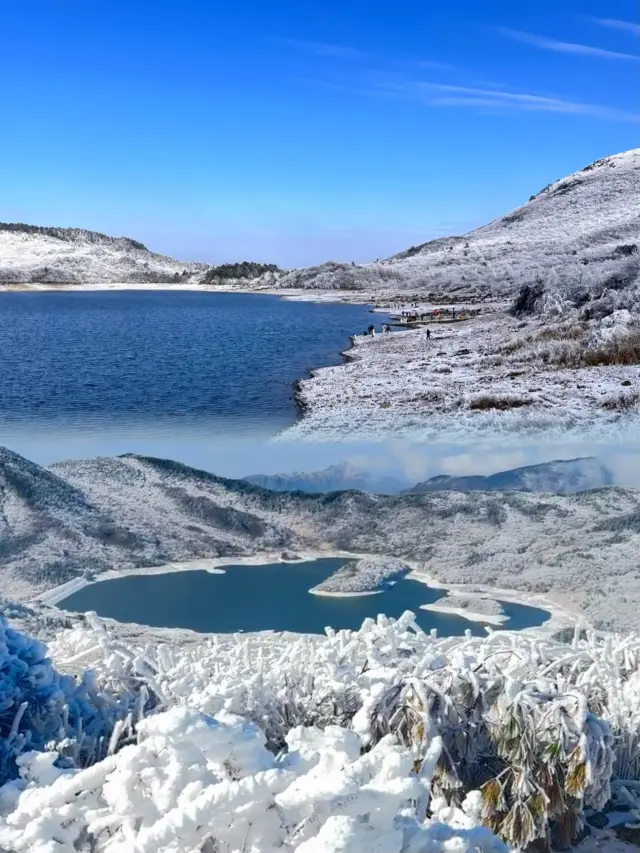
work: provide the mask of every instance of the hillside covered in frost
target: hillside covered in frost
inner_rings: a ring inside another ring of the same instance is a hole
[[[125,237],[118,238],[83,229],[33,226],[19,223],[0,223],[0,284],[56,284],[153,283],[184,283],[197,274],[202,274],[207,268],[206,264],[183,262],[149,251],[141,242]]]
[[[96,573],[199,559],[244,557],[302,552],[328,555],[335,552],[397,558],[445,584],[482,585],[500,589],[571,597],[574,607],[595,624],[639,628],[640,582],[637,560],[640,544],[640,491],[612,486],[568,495],[510,492],[444,491],[388,496],[352,491],[323,494],[273,492],[240,480],[228,480],[172,461],[132,455],[60,463],[47,470],[3,448],[0,452],[0,574],[4,598],[24,602],[76,577],[92,578]]]
[[[607,300],[617,308],[630,308],[638,302],[640,226],[640,148],[602,159],[536,192],[527,203],[497,220],[462,236],[443,238],[415,246],[380,263],[355,266],[332,263],[289,273],[279,282],[281,287],[358,290],[401,295],[423,301],[461,301],[469,303],[479,300],[514,298],[526,284],[535,290],[543,308],[550,311],[566,306],[578,307]]]
[[[634,849],[640,818],[638,741],[640,697],[640,641],[637,634],[622,636],[577,632],[566,638],[496,631],[483,638],[442,638],[423,633],[409,612],[397,620],[367,620],[359,631],[328,631],[323,639],[235,635],[204,638],[196,645],[122,643],[95,618],[59,634],[47,649],[0,620],[0,747],[0,848],[8,853],[146,853],[373,853],[506,853],[510,851],[563,850],[574,841],[579,851]]]
[[[277,288],[325,291],[361,291],[364,298],[459,302],[514,299],[526,288],[523,305],[549,313],[588,306],[594,314],[632,308],[638,303],[640,220],[637,201],[640,194],[640,149],[633,149],[592,163],[536,192],[526,203],[499,219],[462,236],[445,237],[418,245],[380,262],[357,265],[333,262],[287,272],[272,264],[239,263],[220,266],[181,262],[148,251],[140,242],[127,238],[115,238],[82,229],[0,223],[0,283],[99,283],[122,282],[160,283],[187,282],[251,289]]]

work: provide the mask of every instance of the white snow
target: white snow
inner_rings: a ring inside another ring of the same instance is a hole
[[[18,744],[9,757],[19,774],[0,788],[0,847],[11,853],[210,853],[295,851],[433,853],[506,853],[507,847],[480,824],[502,808],[499,831],[516,851],[520,841],[545,834],[554,806],[532,809],[536,785],[562,784],[573,793],[559,809],[571,809],[578,825],[584,810],[639,805],[640,765],[636,751],[640,708],[640,636],[575,632],[566,642],[543,633],[490,632],[487,637],[442,638],[422,633],[408,613],[398,620],[367,620],[360,631],[328,631],[325,639],[234,636],[205,639],[194,645],[121,641],[93,616],[87,625],[60,633],[48,649],[59,671],[82,674],[95,704],[81,708],[86,731],[108,735],[92,757],[79,739],[78,720],[41,702],[33,678],[24,681],[24,664],[39,668],[41,684],[66,682],[69,697],[74,683],[30,651],[34,642],[7,632],[1,622],[0,667],[6,723],[21,739],[37,721],[54,728],[54,737]],[[498,758],[503,773],[499,796],[476,790]],[[512,731],[514,743],[493,734]],[[515,819],[531,809],[532,823]],[[25,684],[23,695],[6,691]]]
[[[564,357],[563,346],[573,351],[583,345],[581,341],[539,340],[550,330],[547,321],[531,320],[525,330],[518,330],[519,321],[492,310],[474,320],[454,325],[433,326],[430,342],[421,329],[358,340],[344,364],[313,371],[311,378],[300,381],[298,392],[305,416],[276,439],[280,441],[376,441],[394,436],[419,441],[443,439],[470,442],[483,436],[499,436],[506,440],[566,437],[594,441],[637,434],[640,408],[640,384],[636,363],[599,366],[564,367],[555,361]]]
[[[562,305],[573,289],[588,285],[625,269],[629,259],[626,255],[613,256],[617,246],[637,244],[640,236],[637,201],[640,190],[640,148],[606,158],[547,187],[527,203],[504,217],[461,237],[447,237],[429,242],[379,263],[358,265],[330,264],[291,272],[279,282],[280,286],[321,290],[352,289],[375,295],[379,298],[405,293],[409,298],[422,300],[434,297],[468,303],[486,297],[504,299],[516,293],[521,285],[541,278],[551,283],[549,308]]]
[[[204,272],[207,265],[181,262],[162,255],[150,252],[142,245],[126,238],[114,238],[81,229],[47,228],[13,228],[0,223],[0,283],[11,285],[34,285],[40,290],[62,285],[76,285],[84,289],[106,284],[155,284],[175,280],[185,284],[194,276]]]
[[[380,593],[408,574],[411,569],[410,564],[391,557],[373,557],[369,556],[347,562],[329,577],[309,591],[314,594],[339,596],[350,595],[364,595]]]
[[[500,603],[492,599],[477,596],[458,594],[452,594],[433,603],[420,605],[420,609],[447,614],[454,614],[471,621],[480,622],[484,624],[500,626],[509,620]]]

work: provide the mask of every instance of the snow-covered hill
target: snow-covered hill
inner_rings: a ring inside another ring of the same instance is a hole
[[[524,306],[552,313],[578,307],[596,316],[618,309],[634,308],[639,302],[640,242],[640,148],[605,158],[551,184],[531,197],[527,203],[499,219],[465,235],[439,239],[415,246],[381,262],[357,265],[332,262],[287,272],[263,265],[243,264],[216,268],[203,264],[181,262],[148,251],[142,244],[127,238],[114,238],[86,230],[0,223],[0,283],[112,283],[116,282],[213,284],[246,290],[281,289],[360,292],[370,298],[396,298],[469,303],[486,300],[513,300],[525,287]],[[254,270],[257,278],[228,278],[236,267]]]
[[[454,476],[442,475],[431,478],[408,489],[406,493],[414,493],[445,490],[468,491],[472,490],[493,491],[510,491],[567,494],[614,485],[613,475],[600,461],[592,457],[569,460],[560,460],[512,469],[485,476]]]
[[[531,197],[527,203],[499,219],[464,236],[439,239],[409,249],[380,263],[355,266],[331,263],[291,272],[280,280],[279,286],[296,288],[362,290],[372,293],[397,293],[422,300],[471,301],[488,298],[513,298],[524,285],[541,286],[544,291],[542,302],[550,309],[567,304],[581,306],[589,301],[607,298],[619,308],[636,304],[640,261],[640,149],[634,149],[598,161],[575,173],[553,183]]]
[[[389,496],[350,491],[320,495],[269,491],[242,481],[228,480],[171,461],[132,456],[63,463],[44,470],[14,454],[4,454],[4,487],[0,499],[0,568],[2,596],[23,601],[73,578],[107,570],[162,565],[172,561],[294,552],[369,554],[401,558],[445,584],[479,584],[496,588],[566,596],[593,621],[623,627],[640,626],[640,574],[637,567],[640,550],[640,491],[612,487],[569,495],[445,491]],[[32,498],[53,488],[63,497],[39,502]],[[19,484],[29,475],[29,490]]]
[[[407,494],[442,490],[465,491],[512,491],[566,494],[614,485],[613,474],[596,458],[586,457],[572,460],[559,460],[502,471],[488,476],[478,475],[462,476],[440,475],[408,487],[408,480],[386,474],[369,471],[348,461],[330,466],[319,471],[295,472],[291,474],[251,475],[243,480],[273,491],[298,491],[317,494],[335,491],[357,490],[374,494]]]
[[[143,244],[128,238],[116,238],[83,229],[34,226],[14,223],[0,223],[0,284],[78,284],[187,282],[194,275],[202,275],[207,268],[206,264],[186,263],[149,251]]]
[[[359,490],[366,492],[382,494],[396,494],[407,488],[408,482],[399,478],[365,470],[349,461],[333,465],[319,471],[295,472],[291,474],[253,475],[243,478],[246,481],[274,491],[300,491],[308,493],[325,493],[333,491]]]

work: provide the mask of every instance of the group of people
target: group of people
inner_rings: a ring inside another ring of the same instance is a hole
[[[367,336],[375,337],[376,332],[375,327],[372,323],[368,328],[363,334]],[[391,330],[391,325],[386,323],[382,325],[382,333],[385,334],[389,333]]]
[[[437,320],[442,316],[450,316],[452,320],[456,320],[456,307],[451,307],[453,308],[435,309],[431,312],[424,312],[420,313],[416,311],[404,310],[401,313],[402,318],[408,322],[424,321],[432,317]],[[458,312],[459,318],[463,312]]]
[[[363,337],[375,337],[376,333],[375,325],[370,324],[368,328],[363,332]],[[382,334],[388,334],[391,330],[391,324],[383,323],[381,328]],[[356,335],[351,335],[350,339],[353,346],[355,342]]]
[[[376,333],[375,325],[371,324],[367,328],[363,333],[363,337],[375,337]],[[391,325],[387,323],[383,323],[381,329],[382,333],[386,335],[391,332]],[[426,338],[428,342],[431,337],[431,333],[430,329],[426,329]],[[350,338],[352,345],[355,344],[356,335],[351,335]]]

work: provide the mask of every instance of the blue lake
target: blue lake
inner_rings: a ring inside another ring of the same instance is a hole
[[[209,435],[233,431],[267,438],[293,423],[297,415],[293,394],[293,381],[306,376],[311,368],[338,364],[352,334],[362,332],[372,321],[378,328],[387,317],[371,314],[367,306],[289,302],[273,296],[192,292],[109,291],[81,292],[0,293],[0,430],[4,436],[40,426],[60,431],[119,428],[147,428],[158,434],[171,429],[180,434]]]
[[[57,606],[79,613],[94,610],[101,616],[155,627],[184,628],[202,632],[227,632],[268,630],[323,634],[325,627],[357,629],[367,617],[375,617],[381,612],[396,618],[407,610],[415,611],[418,624],[425,630],[436,628],[441,636],[462,635],[467,628],[477,635],[485,634],[483,625],[457,617],[420,610],[420,605],[434,602],[443,596],[443,591],[430,588],[414,580],[402,580],[383,594],[342,598],[311,595],[309,591],[346,562],[336,558],[325,558],[303,563],[225,567],[225,574],[210,574],[204,571],[188,571],[151,575],[133,575],[92,584],[71,595]],[[518,630],[541,625],[550,615],[544,610],[505,602],[502,607],[510,618],[503,627]]]

